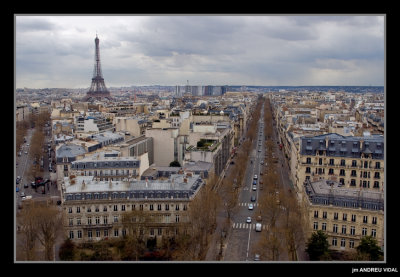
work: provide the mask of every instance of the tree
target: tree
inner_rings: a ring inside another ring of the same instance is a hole
[[[172,161],[169,166],[172,167],[181,167],[181,166],[179,162],[175,160],[176,161]]]
[[[75,250],[75,244],[70,240],[72,239],[67,238],[60,247],[59,252],[59,254],[60,260],[65,261],[72,261],[74,260]]]
[[[37,233],[37,238],[44,247],[45,251],[45,260],[53,260],[54,252],[53,253],[55,241],[61,230],[62,222],[62,218],[58,210],[55,206],[49,206],[40,204],[36,206],[36,211]]]
[[[383,253],[382,251],[378,245],[376,239],[375,239],[371,236],[366,236],[361,239],[359,246],[358,245],[356,249],[357,249],[358,259],[374,261],[382,260],[383,258]]]
[[[310,260],[321,260],[322,257],[325,256],[329,255],[329,244],[327,240],[327,236],[323,231],[319,230],[318,231],[313,233],[311,237],[309,239],[306,246],[306,251],[308,254],[310,258]]]

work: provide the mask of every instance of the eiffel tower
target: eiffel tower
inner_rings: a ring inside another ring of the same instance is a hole
[[[102,75],[101,64],[100,59],[99,40],[96,33],[95,44],[95,61],[94,65],[93,76],[90,89],[89,90],[86,95],[83,99],[84,101],[103,100],[105,99],[112,100],[110,93],[107,89],[105,85],[103,76]]]

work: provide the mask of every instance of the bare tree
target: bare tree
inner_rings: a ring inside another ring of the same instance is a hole
[[[37,237],[40,243],[44,246],[45,252],[45,260],[53,260],[54,256],[54,247],[55,241],[57,237],[60,233],[62,224],[62,219],[61,214],[58,210],[56,206],[50,205],[40,204],[35,207],[36,212],[37,228]]]
[[[17,228],[19,231],[19,236],[17,248],[17,257],[19,252],[23,252],[21,256],[24,256],[25,260],[31,261],[36,259],[35,250],[36,252],[37,230],[36,214],[35,210],[30,208],[31,205],[24,205],[24,207],[17,216],[17,222],[18,226]]]

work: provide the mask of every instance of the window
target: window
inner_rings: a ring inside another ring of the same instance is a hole
[[[97,216],[95,218],[95,222],[96,226],[98,224],[100,224],[100,218],[101,217]]]
[[[139,207],[140,211],[143,211],[143,204],[140,204]]]
[[[95,212],[99,212],[99,207],[97,205],[95,208]]]
[[[356,215],[352,214],[352,219],[351,220],[352,222],[356,222]]]
[[[332,246],[337,246],[337,238],[333,237],[335,238],[332,238]]]
[[[341,176],[345,176],[345,170],[344,169],[340,169],[340,171],[339,175]]]
[[[178,204],[175,205],[175,210],[178,211],[179,211],[180,207],[179,209],[180,205]]]
[[[346,234],[347,229],[346,231],[347,228],[346,225],[342,225],[342,234]]]
[[[68,213],[72,213],[72,207],[69,207],[68,209]]]
[[[375,165],[375,169],[380,169],[380,162],[376,162]]]
[[[329,169],[328,175],[329,173],[329,175],[333,175],[334,173],[334,169],[330,168]]]
[[[343,221],[347,221],[347,214],[345,213],[343,213]]]
[[[108,216],[103,216],[103,224],[108,224]]]
[[[169,204],[165,204],[165,210],[167,210],[168,212],[169,208]]]
[[[77,218],[77,225],[81,225],[81,218]]]
[[[125,211],[126,207],[125,205],[121,205],[121,210],[124,211]]]
[[[333,224],[333,233],[337,233],[338,231],[338,225],[337,224]]]
[[[175,222],[178,223],[179,223],[179,215],[176,215],[176,219]]]
[[[363,223],[368,223],[368,216],[363,216]]]
[[[157,210],[160,211],[161,211],[161,204],[158,204],[157,206]]]
[[[367,234],[367,228],[362,228],[362,236],[366,236]]]
[[[306,158],[306,164],[311,164],[311,158],[307,157],[309,158]]]
[[[98,229],[96,229],[96,237],[100,237],[100,230]]]
[[[114,205],[113,208],[114,211],[118,211],[118,205]]]
[[[380,179],[380,172],[375,172],[374,177],[376,179]]]
[[[350,186],[356,186],[356,180],[355,179],[351,179],[350,184]]]
[[[322,224],[322,230],[325,231],[326,231],[327,223],[325,222],[323,223]]]
[[[350,229],[350,233],[351,235],[355,235],[355,226],[351,226]]]
[[[109,233],[108,235],[108,230],[104,230],[104,237],[108,237]]]
[[[114,229],[114,237],[118,237],[119,235],[119,230],[118,229]]]
[[[76,213],[80,213],[80,207],[77,207],[76,209]]]
[[[106,212],[107,210],[107,206],[103,206],[103,211]]]
[[[327,212],[325,210],[323,213],[323,218],[326,219],[327,217]]]
[[[322,165],[322,158],[319,158],[319,165]]]
[[[92,224],[92,220],[91,217],[88,217],[87,220],[87,224],[90,225]]]
[[[151,228],[150,231],[150,235],[153,236],[154,236],[154,228]]]
[[[377,224],[377,217],[372,217],[372,224]]]
[[[368,161],[364,161],[364,168],[368,168]]]
[[[311,173],[311,168],[310,167],[306,167],[306,169],[305,173]]]
[[[74,232],[73,231],[69,231],[69,237],[70,239],[74,239]]]
[[[88,238],[91,239],[92,237],[92,230],[88,230]]]
[[[318,211],[316,211],[318,210],[314,211],[314,218],[318,218]]]
[[[329,165],[334,165],[334,159],[330,159],[329,161]]]
[[[334,214],[334,220],[338,220],[338,213],[336,211]]]
[[[356,174],[356,170],[351,170],[351,175],[352,177],[356,177],[357,175]]]
[[[349,248],[353,249],[354,247],[354,240],[350,239],[352,240],[349,240]]]
[[[313,226],[314,230],[318,230],[318,222],[314,222],[314,226],[313,224],[314,228]]]
[[[153,211],[154,209],[154,208],[153,204],[150,204],[149,207],[150,211]]]
[[[114,221],[112,222],[117,223],[118,221],[118,216],[114,216]]]
[[[91,212],[91,207],[88,207],[87,210],[87,212]]]
[[[162,228],[158,228],[157,236],[158,235],[162,235]]]
[[[346,241],[343,237],[341,240],[341,247],[345,247],[345,241]]]
[[[371,232],[371,236],[374,238],[376,238],[376,229],[372,229]]]
[[[342,159],[340,163],[341,166],[345,166],[346,165],[345,160]]]
[[[373,188],[379,188],[379,181],[374,181],[374,185]]]
[[[352,160],[352,167],[357,167],[357,161],[356,160]]]
[[[78,239],[82,238],[82,232],[83,231],[79,230],[77,232],[77,238],[80,238]]]

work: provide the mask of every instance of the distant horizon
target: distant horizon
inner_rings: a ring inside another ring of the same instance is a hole
[[[199,85],[195,84],[193,85],[189,84],[189,86],[216,86],[239,87],[275,87],[329,87],[367,87],[384,88],[384,85],[248,85],[244,84],[236,85],[226,85],[228,84],[220,85]],[[167,87],[186,86],[185,84],[173,85],[154,84],[152,85],[131,85],[111,86],[107,86],[108,89],[113,88],[119,88],[140,87],[150,87],[154,86]],[[73,88],[63,87],[44,87],[38,88],[30,87],[16,88],[16,90],[31,89],[89,89],[91,85],[84,87]]]

